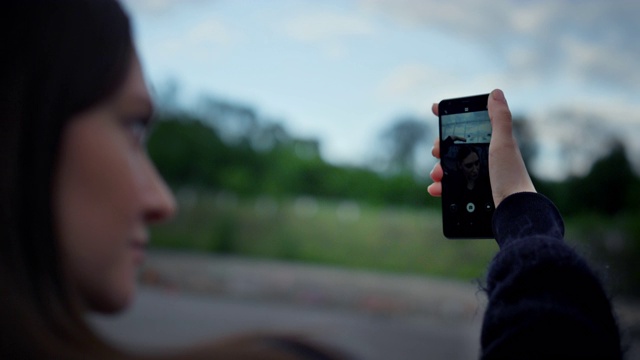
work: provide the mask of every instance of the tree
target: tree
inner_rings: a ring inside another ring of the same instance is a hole
[[[433,133],[431,128],[423,119],[412,116],[406,116],[398,119],[388,128],[382,132],[380,136],[382,145],[381,149],[384,153],[379,156],[382,161],[383,169],[389,172],[401,172],[405,171],[412,172],[416,172],[415,162],[418,149],[421,145],[429,143],[433,137]]]
[[[180,87],[178,83],[175,79],[171,78],[165,81],[157,87],[153,89],[153,94],[154,100],[157,106],[157,112],[161,114],[176,114],[180,112],[179,96],[180,92]]]
[[[563,110],[551,115],[551,132],[560,146],[562,159],[568,175],[576,177],[584,176],[588,172],[594,161],[606,155],[609,148],[603,147],[602,144],[610,143],[614,136],[608,121],[599,115],[581,110]]]
[[[521,154],[526,165],[530,168],[530,167],[538,153],[538,149],[534,132],[530,122],[526,118],[518,116],[514,116],[513,121],[513,131],[519,147]]]
[[[576,203],[578,209],[610,215],[615,215],[627,209],[634,204],[629,203],[635,182],[635,176],[627,157],[625,147],[621,141],[614,139],[609,147],[611,151],[608,155],[596,161],[587,176],[581,179],[574,181],[573,185],[570,189],[571,197]]]
[[[208,124],[215,128],[218,133],[226,142],[230,143],[251,142],[251,139],[256,137],[256,133],[261,129],[257,113],[253,108],[249,106],[223,100],[209,96],[201,98],[199,109],[200,109],[198,116],[205,120]]]

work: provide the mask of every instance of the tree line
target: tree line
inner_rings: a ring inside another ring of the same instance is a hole
[[[231,191],[241,196],[271,195],[278,197],[302,194],[330,198],[347,198],[375,204],[390,204],[420,206],[437,206],[439,202],[429,197],[425,191],[429,180],[415,168],[415,159],[435,135],[434,128],[418,117],[402,116],[381,132],[376,162],[367,166],[342,166],[329,163],[321,157],[319,140],[293,137],[280,123],[262,118],[251,107],[208,97],[198,112],[187,112],[176,109],[161,111],[148,143],[148,152],[166,179],[173,187],[190,186]],[[624,145],[614,140],[609,145],[610,153],[595,161],[587,175],[572,176],[561,182],[544,181],[533,176],[538,190],[551,198],[566,216],[588,213],[606,216],[614,216],[621,213],[640,211],[640,180],[630,165]],[[530,163],[537,154],[532,132],[526,120],[517,117],[514,128],[526,162]]]
[[[177,188],[185,186],[230,191],[242,197],[254,197],[260,195],[269,195],[275,197],[287,197],[305,195],[327,198],[349,199],[374,204],[387,204],[413,206],[435,206],[437,202],[427,195],[425,183],[417,178],[413,172],[406,168],[391,172],[382,172],[363,167],[334,165],[323,159],[320,152],[320,145],[317,140],[293,138],[280,126],[269,124],[248,126],[253,130],[229,135],[231,131],[218,129],[221,123],[183,113],[164,113],[159,115],[147,145],[149,154],[164,177],[172,187]]]

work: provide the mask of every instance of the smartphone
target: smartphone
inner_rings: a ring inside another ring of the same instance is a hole
[[[451,239],[493,239],[492,220],[495,207],[493,202],[488,169],[488,153],[492,130],[487,108],[488,94],[443,100],[439,104],[439,126],[441,165],[443,169],[442,188],[442,219],[444,236]]]

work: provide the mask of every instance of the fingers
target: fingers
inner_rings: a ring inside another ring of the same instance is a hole
[[[442,193],[442,186],[441,182],[443,175],[443,171],[440,163],[437,163],[431,172],[430,176],[434,183],[430,184],[427,189],[429,194],[434,197],[440,197]],[[434,157],[438,159],[440,158],[440,144],[439,137],[435,138],[433,147],[431,152]],[[435,116],[438,116],[439,112],[437,103],[432,103],[432,111]]]
[[[441,164],[438,162],[434,167],[432,170],[430,175],[432,180],[435,182],[439,182],[442,180],[443,176],[443,170]]]
[[[440,197],[442,193],[442,185],[441,181],[443,177],[443,170],[440,164],[441,163],[437,163],[432,170],[430,175],[434,183],[430,184],[427,189],[430,195],[436,197]]]
[[[432,155],[433,156],[438,159],[440,158],[440,142],[438,138],[437,138],[434,140],[434,144],[431,151]]]
[[[442,184],[439,182],[435,183],[433,183],[429,185],[427,189],[430,195],[434,197],[440,197],[442,193]]]

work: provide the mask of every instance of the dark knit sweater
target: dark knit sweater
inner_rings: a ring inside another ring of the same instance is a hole
[[[486,289],[489,300],[483,323],[481,341],[481,359],[508,358],[516,359],[531,358],[541,359],[586,358],[621,359],[620,336],[609,299],[601,283],[585,261],[571,248],[563,242],[564,230],[563,221],[556,207],[544,196],[534,193],[518,193],[506,198],[496,210],[493,221],[494,233],[500,248],[488,271]]]

